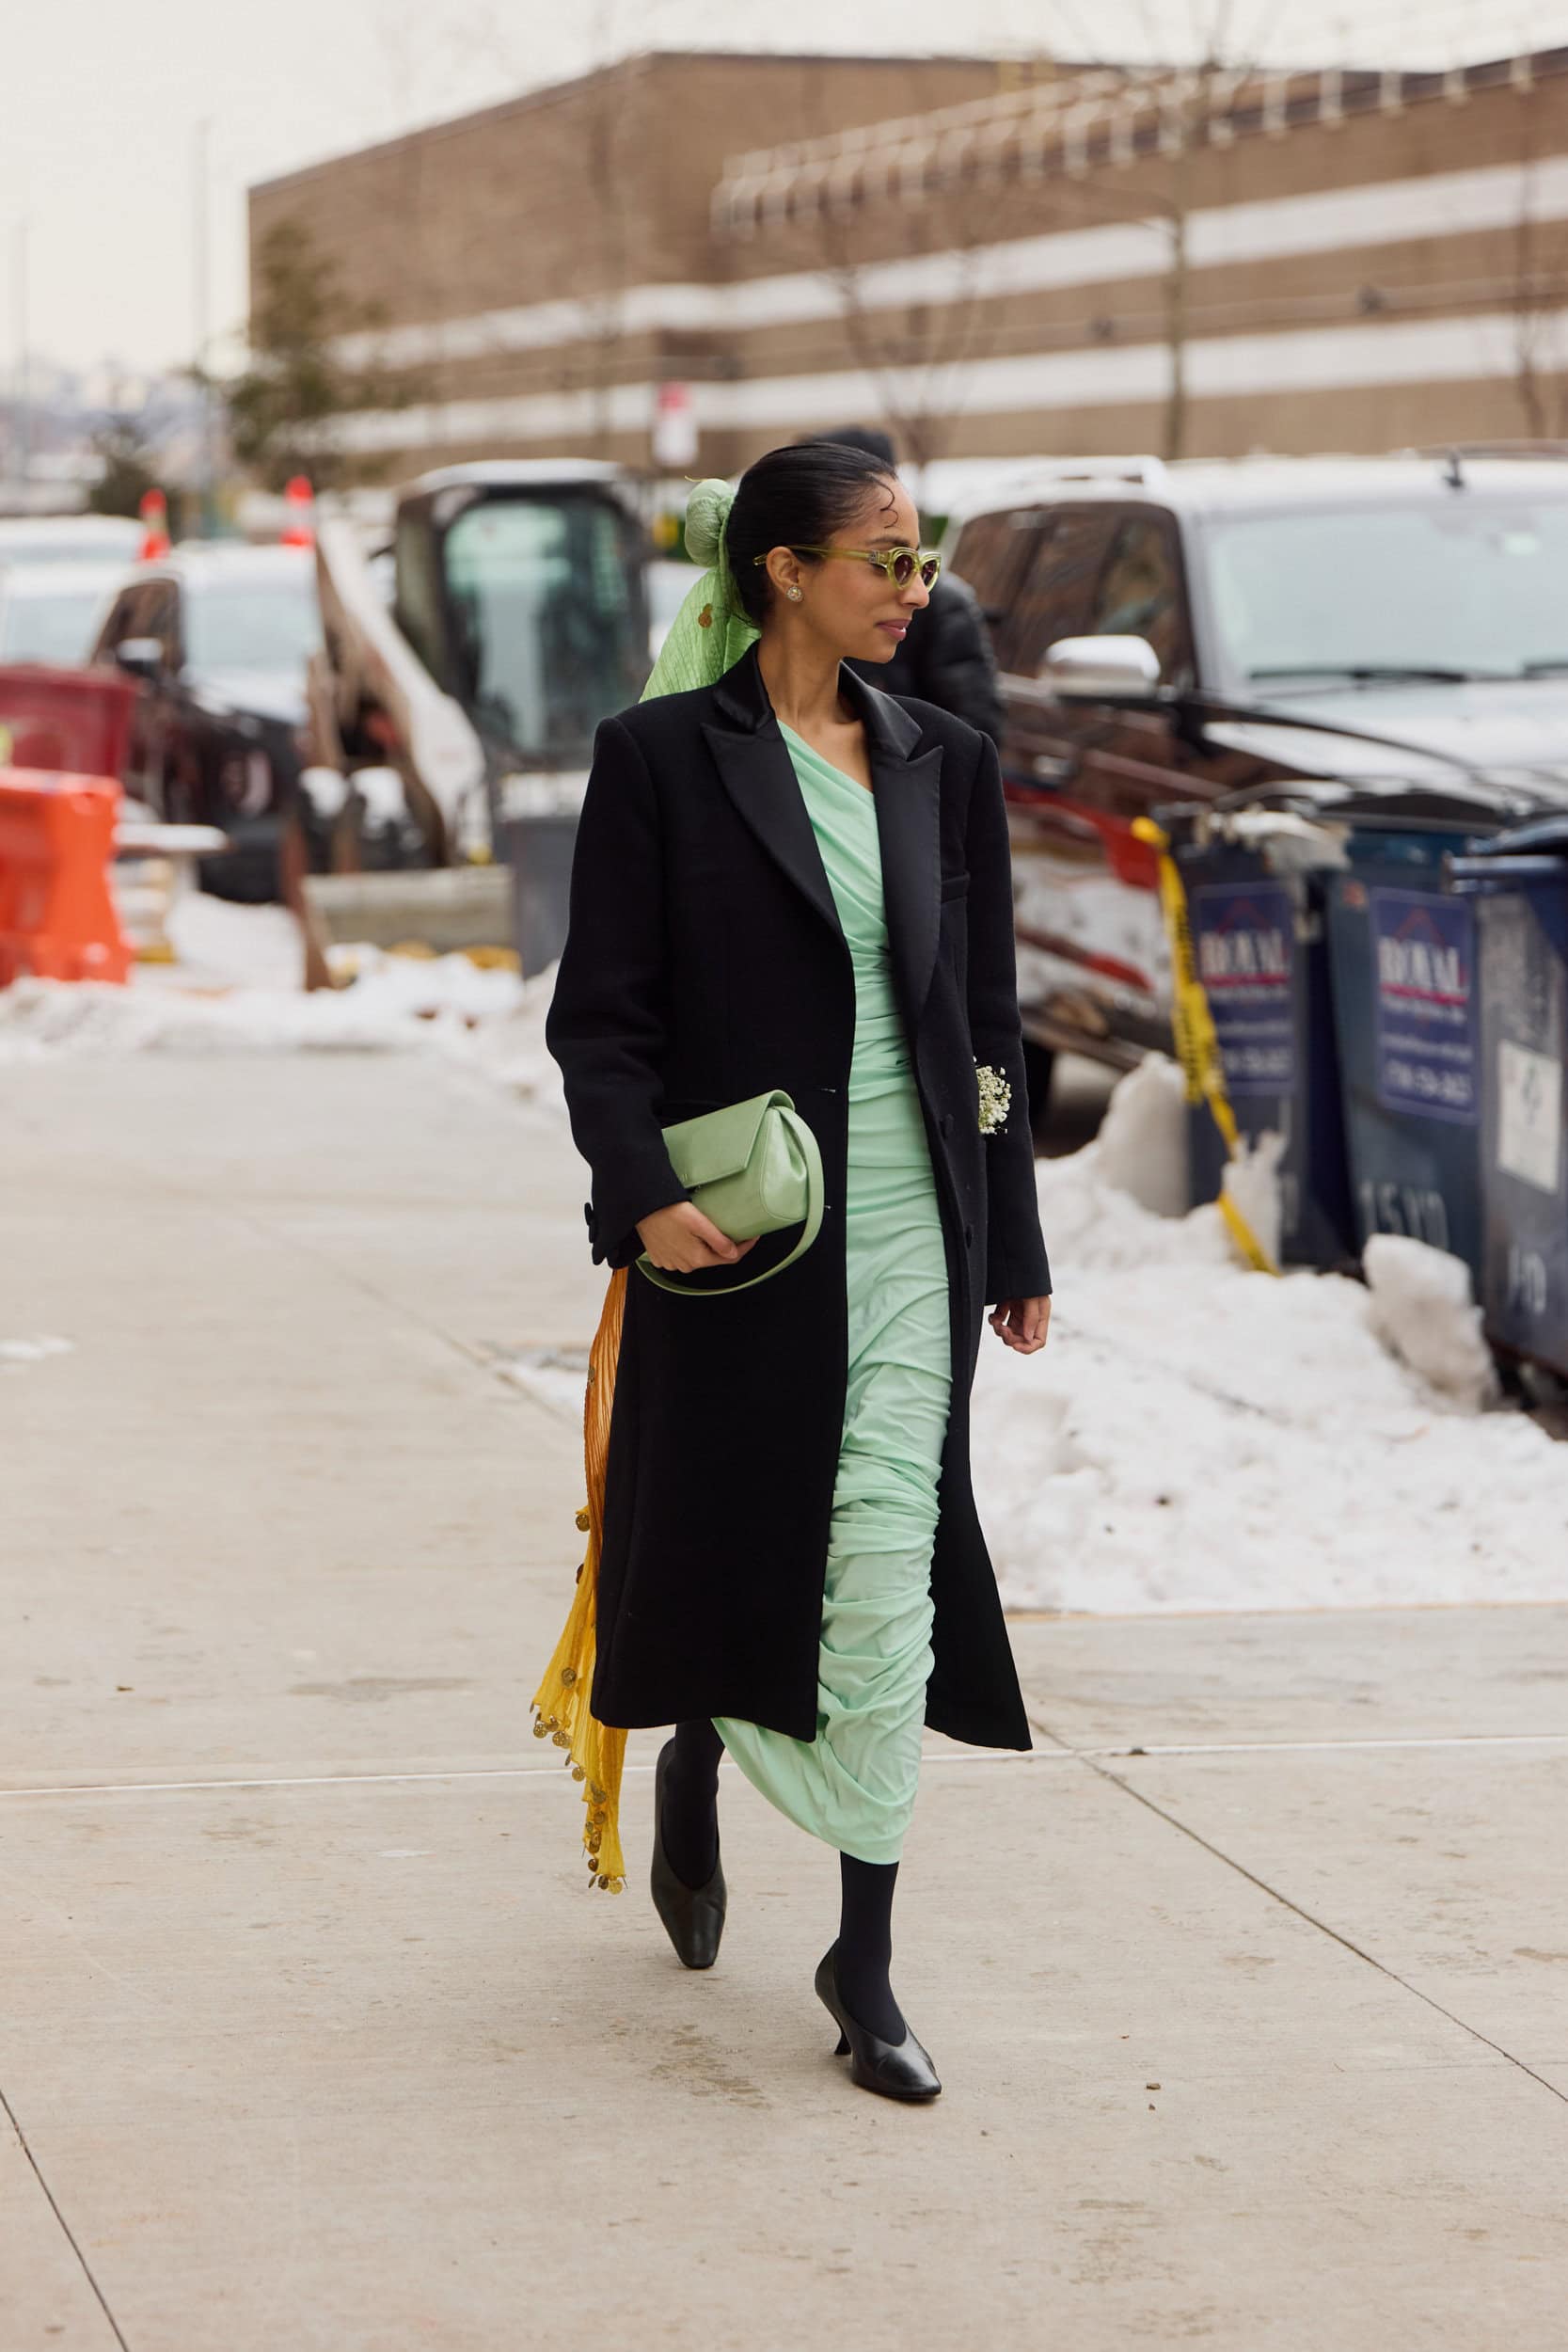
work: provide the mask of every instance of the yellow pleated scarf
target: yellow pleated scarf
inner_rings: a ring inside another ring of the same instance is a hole
[[[596,1645],[597,1586],[604,1531],[605,1476],[614,1388],[625,1310],[627,1272],[624,1267],[612,1274],[591,1352],[584,1404],[584,1453],[587,1502],[576,1522],[588,1535],[585,1559],[579,1566],[574,1600],[560,1640],[533,1699],[535,1738],[551,1737],[583,1790],[586,1811],[582,1835],[592,1886],[621,1892],[626,1879],[617,1812],[627,1732],[600,1724],[590,1712]]]

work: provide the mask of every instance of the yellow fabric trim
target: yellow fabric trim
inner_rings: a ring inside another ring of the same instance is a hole
[[[1189,1104],[1206,1102],[1233,1163],[1240,1158],[1239,1130],[1225,1085],[1223,1065],[1212,1013],[1196,965],[1184,885],[1165,832],[1149,818],[1137,818],[1131,828],[1135,837],[1156,851],[1159,891],[1170,946],[1173,970],[1173,1027],[1177,1056],[1184,1074]],[[1217,1206],[1239,1249],[1255,1270],[1275,1274],[1279,1271],[1262,1247],[1235,1200],[1222,1189]]]
[[[582,1836],[592,1885],[618,1893],[625,1885],[625,1867],[617,1818],[627,1732],[600,1724],[591,1713],[593,1674],[595,1660],[597,1585],[604,1528],[605,1472],[628,1272],[624,1267],[612,1274],[591,1352],[584,1404],[584,1460],[588,1500],[577,1519],[589,1537],[567,1621],[533,1699],[535,1738],[549,1737],[563,1751],[574,1779],[582,1785],[586,1810]]]

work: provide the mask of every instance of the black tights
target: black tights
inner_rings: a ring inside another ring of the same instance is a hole
[[[710,1720],[703,1718],[678,1724],[666,1776],[660,1829],[667,1858],[676,1876],[689,1888],[703,1888],[713,1875],[720,1858],[717,1810],[718,1773],[724,1744]]]
[[[836,1952],[837,1985],[845,2007],[856,2022],[883,2040],[897,2044],[907,2029],[888,1979],[891,1961],[891,1917],[898,1864],[873,1865],[841,1852],[841,1922]]]
[[[890,1988],[891,1916],[898,1865],[872,1865],[841,1853],[841,1915],[836,1963],[840,1994],[851,2016],[863,2026],[895,2044],[903,2038],[906,2025]],[[720,1859],[717,1811],[718,1772],[724,1744],[710,1720],[704,1717],[676,1726],[660,1823],[666,1854],[677,1877],[693,1889],[706,1884]]]

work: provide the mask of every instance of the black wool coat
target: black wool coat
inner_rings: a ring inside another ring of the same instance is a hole
[[[813,1740],[826,1552],[847,1385],[846,1232],[847,1096],[856,1011],[850,959],[802,796],[753,651],[713,687],[648,701],[600,726],[576,846],[568,933],[546,1029],[594,1193],[585,1213],[594,1258],[621,1267],[640,1254],[637,1220],[683,1197],[660,1127],[776,1087],[786,1089],[819,1138],[827,1214],[815,1246],[782,1276],[727,1299],[673,1297],[630,1271],[609,1448],[593,1710],[602,1723],[628,1727],[726,1714]],[[1015,981],[1009,852],[997,755],[990,741],[943,711],[884,695],[846,670],[843,691],[864,722],[875,794],[892,964],[936,1175],[949,1268],[953,1382],[932,1570],[935,1658],[926,1720],[940,1731],[980,1745],[1029,1748],[1031,1739],[970,1480],[969,1401],[985,1305],[1050,1289],[1038,1223]],[[999,1066],[1014,1089],[1006,1132],[981,1137],[975,1061]],[[760,1240],[738,1265],[689,1279],[714,1291],[751,1278],[793,1242],[791,1232]]]

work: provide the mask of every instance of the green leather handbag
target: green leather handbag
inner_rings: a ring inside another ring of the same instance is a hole
[[[675,1173],[696,1205],[731,1240],[747,1240],[801,1222],[801,1234],[786,1256],[749,1279],[717,1290],[694,1289],[655,1266],[645,1252],[636,1262],[648,1279],[666,1291],[691,1297],[728,1296],[781,1273],[806,1251],[821,1228],[824,1200],[822,1163],[816,1139],[786,1092],[773,1090],[664,1128],[663,1136]]]

